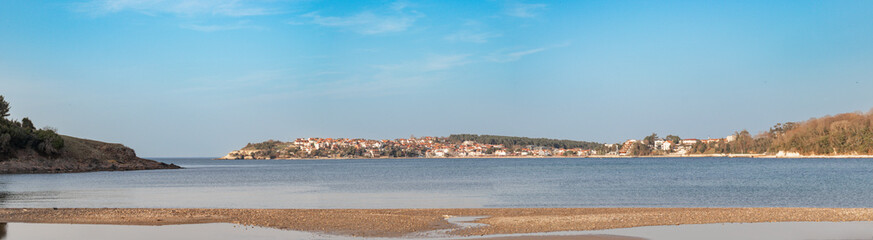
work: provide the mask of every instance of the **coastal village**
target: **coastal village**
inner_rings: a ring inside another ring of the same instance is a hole
[[[612,155],[627,156],[632,154],[633,147],[637,144],[643,145],[663,155],[684,155],[691,154],[694,147],[700,144],[711,146],[713,145],[730,143],[737,139],[737,135],[731,135],[724,138],[711,139],[680,139],[677,141],[673,141],[660,138],[655,138],[649,144],[642,140],[630,139],[621,144],[605,144],[606,149],[617,149],[617,151],[611,151],[607,152],[607,155]]]
[[[245,148],[231,152],[220,159],[281,159],[327,157],[333,158],[354,157],[372,158],[389,157],[427,157],[431,158],[454,157],[510,157],[515,156],[522,157],[527,156],[531,157],[564,156],[587,156],[598,153],[593,149],[571,148],[556,148],[530,145],[519,147],[511,147],[500,144],[487,144],[470,141],[453,141],[445,137],[413,137],[405,139],[385,140],[338,138],[299,138],[290,142],[272,141],[247,145]]]
[[[735,140],[737,136],[729,136],[721,139],[684,139],[673,141],[660,138],[641,140],[631,139],[619,144],[600,144],[594,148],[565,148],[534,145],[512,146],[501,144],[490,144],[471,141],[458,141],[445,137],[412,137],[404,139],[384,140],[340,138],[298,138],[293,141],[287,142],[271,140],[260,143],[251,143],[242,149],[233,151],[218,159],[234,160],[239,159],[285,159],[308,158],[375,158],[408,157],[442,158],[455,157],[464,158],[487,157],[578,157],[601,156],[625,156],[634,155],[633,149],[642,146],[659,155],[683,155],[691,153],[695,145],[702,144],[710,144],[727,143]]]

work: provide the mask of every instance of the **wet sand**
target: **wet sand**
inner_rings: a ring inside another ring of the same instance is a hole
[[[483,227],[464,228],[447,231],[454,236],[476,236],[496,234],[530,233],[595,230],[647,226],[718,223],[795,222],[822,222],[873,221],[873,209],[845,208],[539,208],[481,209],[155,209],[115,208],[33,209],[8,208],[0,210],[0,222],[98,224],[141,225],[159,225],[209,223],[230,223],[300,231],[356,236],[379,237],[398,237],[430,231],[456,228],[445,219],[452,216],[489,216],[475,221],[488,225]],[[598,239],[593,237],[613,237],[591,235],[572,239]],[[526,239],[509,237],[495,239]]]
[[[642,238],[621,236],[609,235],[572,235],[568,236],[529,236],[507,237],[481,238],[477,240],[646,240]]]

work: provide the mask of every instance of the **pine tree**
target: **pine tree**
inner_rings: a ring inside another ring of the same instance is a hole
[[[5,101],[4,96],[0,95],[0,119],[4,119],[9,116],[10,106],[9,108],[9,103]]]

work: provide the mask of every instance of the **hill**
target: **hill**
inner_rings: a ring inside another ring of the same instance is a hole
[[[856,155],[860,154],[869,155],[873,154],[873,112],[865,113],[847,113],[811,119],[803,122],[794,123],[778,124],[767,133],[757,138],[767,138],[771,139],[770,151],[796,152],[805,155]]]
[[[487,135],[465,134],[453,134],[448,137],[449,140],[456,141],[471,141],[479,143],[488,144],[503,145],[509,147],[518,147],[533,146],[557,148],[572,149],[572,148],[591,149],[596,149],[604,144],[599,143],[582,141],[541,138],[534,138],[509,136]]]
[[[0,173],[6,174],[13,173],[53,173],[99,171],[143,170],[150,169],[178,169],[178,166],[140,158],[136,156],[134,150],[119,144],[107,143],[61,135],[57,134],[55,130],[50,128],[36,129],[30,119],[24,118],[21,122],[7,119],[9,106],[0,95]]]
[[[873,112],[863,113],[856,112],[820,117],[798,122],[777,123],[767,131],[762,132],[754,136],[745,130],[736,132],[727,138],[710,141],[699,141],[688,149],[689,154],[744,154],[790,156],[846,156],[873,155]],[[658,155],[669,154],[654,146],[649,139],[658,137],[654,134],[631,145],[624,144],[643,151],[631,151],[630,155]],[[676,144],[680,141],[672,141]]]

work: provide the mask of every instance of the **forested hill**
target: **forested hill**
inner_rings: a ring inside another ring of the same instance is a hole
[[[873,154],[873,112],[863,113],[848,113],[811,119],[803,122],[777,125],[769,133],[759,137],[768,137],[773,140],[771,150],[797,152],[803,154],[863,154],[868,155]]]
[[[452,134],[447,138],[451,141],[457,141],[461,142],[466,141],[471,141],[486,144],[499,144],[508,147],[522,147],[530,145],[536,146],[557,148],[570,149],[574,148],[589,149],[596,149],[604,144],[599,143],[582,141],[541,138],[515,137],[511,136],[484,135],[470,134]]]
[[[4,97],[0,95],[0,173],[52,173],[98,171],[136,170],[155,169],[172,169],[179,168],[178,166],[145,159],[138,158],[133,150],[120,144],[114,144],[60,135],[52,128],[37,129],[29,118],[24,118],[20,121],[8,119],[10,108]]]
[[[846,113],[818,118],[813,118],[806,121],[796,122],[778,123],[767,131],[754,136],[744,130],[733,135],[734,141],[725,141],[705,143],[699,142],[691,148],[690,153],[703,154],[759,154],[774,155],[781,152],[788,153],[796,153],[800,155],[873,155],[873,112],[868,113]]]

